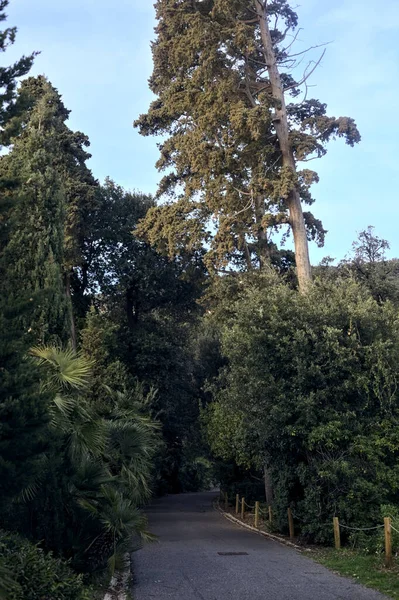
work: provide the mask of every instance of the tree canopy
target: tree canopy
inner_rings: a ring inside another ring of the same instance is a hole
[[[281,229],[288,235],[287,226],[295,227],[290,200],[291,192],[298,193],[301,203],[313,204],[310,188],[318,179],[316,172],[306,168],[296,170],[296,164],[325,155],[327,142],[334,137],[342,137],[353,146],[360,138],[353,120],[345,117],[336,118],[327,116],[325,103],[301,95],[301,81],[291,72],[295,59],[286,35],[298,26],[297,15],[285,1],[266,3],[266,15],[256,16],[256,2],[241,0],[227,3],[223,0],[191,1],[160,0],[156,4],[157,36],[153,46],[154,71],[150,79],[150,88],[156,96],[149,110],[135,122],[143,135],[161,135],[165,137],[160,146],[159,171],[167,171],[159,184],[158,195],[167,202],[151,209],[139,228],[139,232],[159,249],[173,256],[185,249],[207,248],[206,259],[208,267],[219,268],[231,263],[245,269],[256,267],[267,261],[273,247],[271,241],[272,233]],[[268,67],[261,25],[265,18],[271,23],[272,51],[280,76],[284,94],[292,99],[282,116],[278,114],[280,108]],[[325,232],[320,222],[308,211],[305,217],[308,238],[322,245]],[[287,118],[292,162],[287,165],[280,143],[278,121]]]

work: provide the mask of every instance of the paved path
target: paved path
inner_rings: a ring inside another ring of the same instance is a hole
[[[155,502],[149,511],[150,530],[159,537],[159,542],[147,545],[133,555],[133,566],[135,578],[133,593],[134,600],[341,600],[383,600],[385,596],[361,586],[350,580],[337,576],[293,549],[250,532],[230,522],[212,508],[211,503],[216,494],[204,493],[169,496]],[[246,552],[248,555],[224,556],[219,552]]]

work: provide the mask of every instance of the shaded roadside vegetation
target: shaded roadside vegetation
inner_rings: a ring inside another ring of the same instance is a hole
[[[368,587],[373,588],[394,599],[399,598],[399,580],[398,576],[399,572],[397,565],[390,569],[386,568],[380,555],[371,554],[348,549],[344,549],[340,552],[330,549],[324,549],[318,551],[316,555],[316,560],[332,570],[342,575],[356,579],[360,583]]]
[[[18,87],[17,79],[28,74],[34,55],[0,72],[2,93],[0,97],[1,141],[4,151],[0,161],[1,201],[0,233],[1,261],[0,342],[1,380],[0,403],[0,592],[6,599],[78,599],[91,597],[90,586],[98,573],[123,567],[126,554],[151,537],[141,510],[153,493],[177,492],[209,485],[211,465],[198,427],[199,397],[203,376],[197,364],[194,336],[203,309],[197,305],[205,275],[200,253],[188,254],[184,260],[169,261],[132,234],[136,224],[154,203],[153,199],[137,192],[127,192],[109,179],[100,185],[87,166],[89,141],[83,133],[72,131],[67,124],[69,113],[57,91],[45,77],[26,77]],[[14,40],[15,30],[7,29],[2,36],[3,50]],[[1,19],[8,2],[0,2]]]

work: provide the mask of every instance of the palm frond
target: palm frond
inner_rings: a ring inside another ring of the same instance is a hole
[[[41,469],[39,473],[35,478],[32,483],[26,486],[13,500],[14,503],[26,503],[32,501],[37,495],[41,488],[46,471],[49,461],[48,456],[42,452],[37,458],[35,462],[35,466],[37,470]]]
[[[46,366],[50,372],[50,381],[53,386],[69,387],[77,389],[87,387],[89,380],[93,363],[81,354],[77,353],[70,347],[64,349],[54,346],[37,346],[30,349],[30,354],[38,360],[40,364]]]
[[[68,485],[68,491],[75,500],[82,508],[86,508],[83,503],[88,502],[95,506],[98,501],[101,491],[103,485],[110,484],[114,481],[114,477],[110,473],[101,459],[95,459],[86,455],[76,467],[75,471]]]
[[[105,430],[102,421],[97,421],[93,419],[82,419],[76,418],[71,421],[70,433],[68,443],[69,453],[72,460],[77,465],[82,459],[88,455],[99,457],[104,451],[106,443],[106,439]]]

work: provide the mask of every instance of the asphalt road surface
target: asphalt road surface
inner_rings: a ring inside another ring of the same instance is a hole
[[[169,496],[156,501],[148,511],[150,529],[160,539],[133,554],[134,585],[133,590],[134,600],[341,600],[383,600],[385,596],[363,587],[352,581],[334,574],[293,549],[246,530],[230,522],[212,508],[212,501],[216,495],[211,493]],[[236,552],[247,553],[240,555],[218,554]]]

